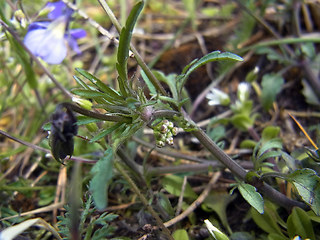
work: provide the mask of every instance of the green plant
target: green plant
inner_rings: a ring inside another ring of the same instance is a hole
[[[106,2],[99,1],[119,33],[119,40],[110,37],[118,46],[116,57],[117,86],[112,86],[88,71],[78,67],[74,78],[78,86],[69,91],[59,83],[43,64],[22,42],[2,11],[0,23],[14,52],[21,52],[18,60],[23,67],[31,89],[36,92],[37,86],[32,76],[33,71],[27,57],[27,53],[55,83],[62,93],[73,102],[60,99],[50,124],[46,125],[44,129],[51,129],[50,147],[53,158],[69,166],[74,164],[65,157],[73,155],[74,146],[81,146],[74,138],[83,131],[82,126],[87,126],[85,133],[90,146],[95,145],[99,152],[92,160],[71,158],[76,161],[94,164],[87,172],[85,181],[89,184],[88,190],[92,196],[84,203],[83,212],[80,217],[73,213],[77,211],[78,198],[70,201],[65,217],[59,217],[61,234],[68,238],[73,225],[80,224],[75,235],[83,236],[87,239],[97,239],[110,236],[114,230],[108,223],[115,219],[115,215],[103,213],[96,220],[93,216],[95,211],[91,209],[92,202],[97,210],[102,211],[108,206],[108,193],[114,177],[120,175],[125,179],[130,189],[140,199],[142,207],[148,211],[157,222],[157,227],[162,229],[169,239],[185,238],[187,234],[185,230],[179,228],[172,236],[167,224],[160,218],[166,215],[161,210],[173,217],[173,210],[168,199],[160,194],[154,194],[149,188],[152,174],[148,175],[148,169],[138,164],[127,154],[136,147],[130,147],[130,140],[137,136],[142,136],[144,127],[151,129],[155,137],[155,145],[162,147],[166,144],[171,145],[179,129],[175,125],[194,136],[222,166],[229,169],[237,181],[235,185],[243,197],[253,208],[251,213],[257,224],[263,226],[259,222],[277,220],[263,229],[273,237],[293,237],[297,234],[303,238],[313,236],[311,230],[307,234],[301,229],[295,233],[292,229],[305,220],[305,228],[310,229],[310,220],[302,209],[310,208],[318,216],[320,209],[319,177],[314,169],[302,168],[295,163],[296,159],[283,151],[281,141],[277,138],[279,131],[276,127],[265,127],[260,140],[258,135],[250,144],[253,148],[252,160],[254,167],[251,172],[246,170],[220,148],[213,140],[220,140],[225,131],[218,128],[209,135],[191,120],[186,109],[189,101],[185,86],[192,73],[208,63],[216,61],[221,62],[227,61],[238,62],[244,60],[237,55],[229,52],[213,51],[189,63],[180,74],[166,74],[150,69],[131,43],[132,35],[136,23],[144,6],[144,1],[138,1],[133,7],[123,28],[118,22]],[[248,84],[239,83],[237,98],[230,106],[232,117],[228,120],[239,130],[252,133],[258,114],[254,108],[254,102],[251,98]],[[281,73],[262,76],[260,101],[265,110],[270,110],[284,83]],[[199,197],[186,182],[174,174],[162,179],[163,188],[183,201],[195,200]],[[223,226],[232,236],[232,231],[226,219],[226,205],[232,198],[227,196],[223,206],[204,201],[202,208],[209,212],[217,212]],[[273,209],[269,210],[264,198],[268,198],[286,209],[293,212],[287,221],[287,232],[285,236],[278,223],[285,226]],[[146,87],[134,83],[129,75],[128,64],[131,54],[141,68]],[[291,199],[277,189],[280,184],[272,184],[281,178],[294,186],[297,200]],[[229,239],[226,235],[206,221],[211,235],[217,239]],[[191,21],[195,19],[194,1],[185,1],[186,7],[191,14]],[[277,166],[280,161],[291,162],[290,168],[278,171]],[[73,175],[75,186],[83,181],[74,171]],[[161,207],[155,211],[156,206],[153,202],[154,197],[159,197]],[[231,99],[220,94],[224,106],[228,105]],[[213,201],[215,194],[209,194],[210,188],[206,188],[205,195]],[[28,146],[37,147],[11,136],[10,138]],[[261,87],[254,80],[250,84],[257,90]],[[84,153],[86,148],[76,147],[75,151]],[[105,31],[102,27],[98,26],[100,33]],[[37,148],[47,153],[48,149]],[[166,83],[168,91],[161,84]],[[75,119],[74,113],[81,115]],[[55,107],[53,102],[50,111]]]

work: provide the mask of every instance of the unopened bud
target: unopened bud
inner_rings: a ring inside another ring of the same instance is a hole
[[[177,127],[174,127],[171,129],[171,133],[174,135],[172,136],[176,136],[178,132],[178,128]]]
[[[92,109],[92,102],[88,101],[90,100],[82,99],[77,97],[73,97],[72,100],[74,102],[81,106],[81,107],[85,109],[90,110]]]
[[[169,121],[168,126],[169,129],[172,129],[174,126],[173,122]]]
[[[174,144],[173,139],[174,138],[170,137],[166,139],[166,142],[167,144],[172,146]]]
[[[170,122],[166,119],[162,121],[163,123],[163,125],[169,126],[169,124]]]
[[[165,146],[165,143],[162,141],[157,141],[157,147],[161,148]]]
[[[160,131],[161,133],[165,134],[168,130],[168,129],[167,125],[163,124],[162,126],[161,124]]]

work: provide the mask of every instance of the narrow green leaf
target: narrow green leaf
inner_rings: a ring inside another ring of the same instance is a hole
[[[193,60],[192,63],[194,64],[188,64],[189,68],[184,68],[183,72],[181,75],[177,76],[177,88],[180,93],[187,79],[192,72],[203,65],[209,62],[215,61],[226,60],[239,61],[243,61],[243,59],[239,56],[235,54],[227,52],[222,53],[219,51],[214,51],[204,56],[198,60],[197,61]]]
[[[273,149],[280,149],[282,148],[282,144],[281,139],[277,138],[273,138],[275,139],[272,139],[261,145],[261,147],[258,152],[257,154],[257,158],[259,158],[267,151]]]
[[[73,93],[79,96],[87,98],[94,98],[98,97],[105,98],[106,96],[106,94],[104,93],[92,90],[82,89],[76,89],[72,90],[72,92]]]
[[[138,1],[131,11],[129,16],[126,22],[126,24],[122,29],[120,35],[118,51],[117,56],[117,60],[118,64],[117,68],[120,76],[123,80],[127,80],[127,62],[129,55],[129,51],[132,34],[135,25],[138,17],[144,5],[144,1]]]
[[[299,236],[303,239],[308,239],[306,238],[312,239],[316,239],[315,236],[310,218],[306,212],[300,208],[296,207],[295,207],[290,215],[287,220],[288,233],[290,238],[293,239],[293,237],[298,235]]]
[[[115,99],[110,97],[108,94],[94,90],[84,89],[73,89],[72,92],[73,93],[81,97],[88,99],[94,99],[97,103],[101,104],[106,103],[116,104],[120,104],[121,103],[115,100]]]
[[[113,126],[109,128],[104,130],[98,134],[93,138],[90,141],[91,143],[99,140],[107,135],[111,133],[122,125],[123,123],[120,122],[113,125]]]
[[[77,124],[78,126],[83,125],[90,124],[88,123],[93,123],[101,121],[101,120],[85,116],[78,116],[77,119]]]
[[[99,88],[98,89],[105,93],[109,95],[109,97],[113,98],[116,100],[123,100],[123,97],[119,95],[119,93],[113,89],[108,86],[96,77],[83,69],[77,68],[76,69],[79,73],[90,81],[95,85]]]
[[[303,169],[297,170],[288,176],[287,180],[291,182],[295,187],[301,197],[306,204],[310,205],[311,209],[315,212],[315,214],[319,216],[320,214],[320,179],[316,172],[311,169],[305,168]]]
[[[149,90],[151,95],[156,95],[157,93],[156,89],[145,73],[142,69],[141,71],[141,75]]]
[[[113,153],[111,148],[108,148],[105,152],[103,157],[92,167],[91,172],[91,173],[93,177],[91,181],[90,180],[89,188],[92,194],[95,205],[98,210],[102,210],[106,208],[107,206],[107,196],[109,183],[113,175],[112,173],[113,167]]]
[[[253,207],[261,214],[265,213],[264,212],[264,201],[261,195],[257,192],[255,187],[249,184],[247,184],[243,182],[241,182],[238,186],[238,188],[243,198]]]
[[[259,155],[258,161],[261,162],[262,162],[267,159],[270,158],[281,156],[282,152],[283,151],[270,151],[263,153],[260,157]]]
[[[77,76],[73,76],[73,77],[79,85],[85,89],[90,90],[90,87],[83,81],[78,77]]]

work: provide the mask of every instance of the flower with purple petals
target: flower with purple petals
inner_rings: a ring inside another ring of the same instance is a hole
[[[35,22],[29,25],[28,31],[24,39],[24,43],[34,55],[40,57],[45,61],[50,64],[60,64],[67,55],[67,49],[66,42],[78,55],[80,52],[77,42],[77,39],[85,37],[86,33],[84,29],[69,29],[69,24],[72,12],[73,11],[64,4],[61,0],[56,2],[50,2],[45,6],[51,10],[47,17],[52,21],[40,22]]]

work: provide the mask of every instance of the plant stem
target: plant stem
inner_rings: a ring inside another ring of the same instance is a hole
[[[190,132],[203,144],[203,146],[212,154],[235,175],[235,176],[244,181],[246,180],[247,171],[236,162],[233,160],[222,150],[205,134],[203,130],[199,128],[198,130]],[[291,210],[293,206],[298,206],[305,209],[307,207],[304,203],[300,202],[290,199],[267,184],[263,182],[256,183],[252,183],[248,182],[253,185],[266,197],[272,201],[287,209],[287,210]]]
[[[130,123],[132,122],[132,118],[130,117],[121,116],[121,115],[102,114],[95,112],[90,111],[80,107],[74,104],[66,102],[60,104],[66,108],[68,108],[76,112],[86,116],[102,120],[107,121],[117,122]]]
[[[132,189],[138,196],[144,205],[155,219],[159,227],[160,227],[170,240],[174,240],[169,230],[164,224],[160,217],[159,216],[154,210],[148,202],[148,201],[140,191],[139,189],[130,177],[123,168],[118,162],[115,162],[114,166],[115,166],[118,171],[119,171],[129,184],[132,188]]]
[[[206,135],[202,129],[198,128],[198,129],[191,132],[203,145],[212,154],[237,177],[242,180],[245,180],[246,178],[247,171],[243,168],[236,162],[233,160],[222,150]],[[288,198],[268,185],[262,182],[263,183],[256,187],[267,197],[273,201],[286,208],[290,209],[294,206],[299,206],[305,208],[306,205],[300,202],[295,201]],[[151,70],[144,61],[132,44],[131,45],[131,49],[134,54],[137,61],[140,66],[146,74],[151,82],[159,92],[165,96],[168,96],[165,90],[157,78],[153,75]],[[120,34],[121,26],[109,7],[105,1],[106,0],[99,0],[100,3],[117,29]],[[136,188],[138,194],[143,202],[148,208],[153,215],[152,211],[156,214],[154,217],[161,222],[161,226],[163,226],[163,223],[159,217],[149,205],[147,201],[144,197],[140,192],[132,180],[127,176],[130,180],[130,184]],[[270,27],[265,22],[253,15],[258,21],[262,24],[274,35],[279,38],[278,34]],[[285,46],[288,53],[292,55],[292,50],[287,46]],[[238,0],[237,2],[242,6],[243,6]],[[123,169],[122,170],[124,174],[126,174]],[[187,120],[189,118],[186,116]],[[249,14],[253,14],[249,12]],[[170,231],[169,234],[170,237]]]

